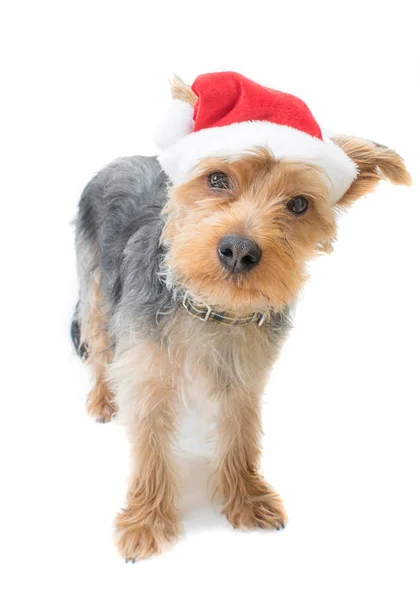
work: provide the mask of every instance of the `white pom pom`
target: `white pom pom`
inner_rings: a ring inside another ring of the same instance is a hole
[[[193,113],[194,109],[188,103],[178,99],[172,99],[170,108],[163,121],[156,136],[156,144],[162,151],[168,148],[185,136],[193,131]]]

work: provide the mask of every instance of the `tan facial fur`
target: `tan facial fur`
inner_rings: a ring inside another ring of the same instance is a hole
[[[327,189],[325,179],[321,171],[315,167],[302,164],[275,160],[268,151],[259,149],[248,155],[227,160],[209,159],[200,162],[190,180],[183,185],[172,188],[166,209],[167,223],[162,237],[168,247],[167,261],[169,269],[173,269],[177,280],[195,295],[209,304],[228,310],[247,312],[251,310],[279,310],[294,298],[305,278],[304,267],[306,260],[319,251],[328,249],[335,232],[335,222],[333,212],[327,201]],[[222,266],[217,255],[217,246],[220,239],[227,234],[239,234],[250,238],[258,244],[262,251],[261,262],[250,272],[231,276]],[[207,183],[208,173],[222,171],[230,177],[231,190],[212,190]],[[306,196],[310,203],[308,211],[301,215],[292,214],[285,205],[289,200],[300,195]]]

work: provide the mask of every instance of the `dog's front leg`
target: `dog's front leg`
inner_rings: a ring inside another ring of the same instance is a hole
[[[176,413],[172,379],[161,356],[158,351],[153,354],[152,348],[147,347],[142,355],[139,347],[139,363],[135,358],[138,354],[138,348],[127,360],[124,356],[111,373],[112,377],[119,371],[118,376],[122,378],[118,393],[121,409],[121,417],[124,418],[124,402],[133,403],[128,414],[129,418],[128,431],[132,444],[132,463],[133,471],[127,499],[127,507],[118,514],[116,521],[116,540],[119,551],[125,559],[134,561],[160,552],[177,537],[179,530],[178,516],[175,504],[176,496],[176,482],[171,443],[174,430]]]
[[[218,488],[224,500],[223,512],[234,527],[253,528],[272,528],[279,529],[284,527],[287,519],[280,496],[273,490],[259,473],[260,448],[259,443],[261,434],[260,411],[260,401],[258,395],[241,389],[226,392],[221,398],[218,424],[219,438],[219,451],[217,469],[217,476]]]

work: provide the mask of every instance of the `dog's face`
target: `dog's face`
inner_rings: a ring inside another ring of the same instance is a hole
[[[224,158],[207,158],[199,163],[184,184],[172,187],[165,210],[166,218],[163,240],[167,248],[166,265],[170,280],[212,307],[238,314],[253,311],[279,310],[295,298],[305,278],[305,264],[319,251],[330,251],[336,231],[335,218],[339,208],[347,206],[359,197],[373,190],[380,179],[387,179],[398,184],[410,184],[410,177],[400,157],[389,149],[358,138],[342,137],[333,139],[358,166],[358,176],[346,193],[336,205],[330,205],[326,176],[320,169],[307,164],[274,159],[267,149],[255,149],[243,155]]]
[[[276,160],[265,150],[258,150],[251,154],[226,160],[209,158],[199,164],[188,182],[172,189],[167,207],[168,218],[163,237],[168,246],[167,262],[174,272],[176,280],[208,304],[236,312],[263,311],[269,308],[279,310],[295,296],[304,279],[304,263],[319,249],[327,248],[335,232],[335,218],[327,200],[327,188],[323,174],[316,168],[302,164]]]

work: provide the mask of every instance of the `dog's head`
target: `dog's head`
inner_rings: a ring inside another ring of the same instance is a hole
[[[214,156],[200,157],[180,181],[173,184],[165,210],[166,218],[163,240],[167,247],[166,266],[172,281],[209,305],[237,313],[256,311],[279,310],[295,298],[305,278],[305,263],[318,252],[331,250],[336,230],[336,216],[340,208],[347,207],[358,198],[372,191],[382,178],[397,184],[410,184],[410,177],[400,156],[390,149],[359,138],[343,136],[333,138],[330,142],[340,149],[356,169],[347,189],[336,198],[326,168],[307,160],[283,157],[278,159],[266,145],[256,146],[223,155],[221,150]],[[195,92],[178,80],[174,80],[172,96],[193,107],[196,102]]]

